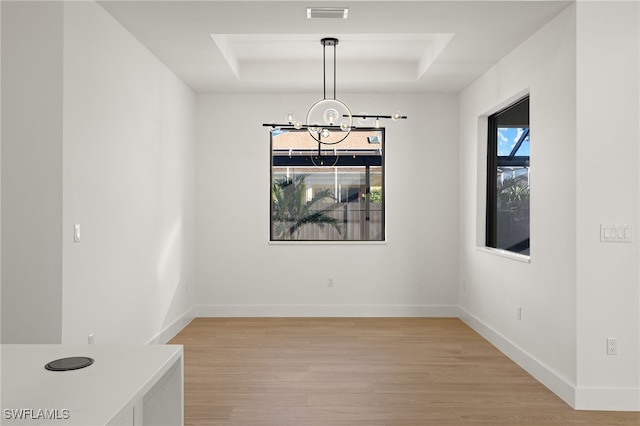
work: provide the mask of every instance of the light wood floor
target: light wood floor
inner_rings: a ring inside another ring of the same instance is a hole
[[[277,318],[241,319],[197,318],[169,342],[184,345],[185,359],[185,425],[325,426],[524,425],[640,425],[640,413],[576,411],[571,408],[458,319],[374,318],[323,319]]]

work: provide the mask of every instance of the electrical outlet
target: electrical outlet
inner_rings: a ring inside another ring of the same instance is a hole
[[[94,343],[94,333],[92,333],[88,335],[88,344],[93,345]]]
[[[330,277],[329,277],[327,282],[327,286],[330,288],[334,287],[334,278]]]
[[[616,338],[607,338],[607,355],[617,355],[618,353],[618,339]]]

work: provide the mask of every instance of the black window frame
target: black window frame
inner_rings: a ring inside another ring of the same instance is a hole
[[[385,163],[386,153],[385,149],[386,131],[384,127],[359,127],[351,130],[351,133],[358,132],[375,132],[380,134],[379,140],[371,141],[371,151],[381,151],[380,156],[372,156],[360,155],[356,152],[340,149],[340,144],[332,145],[321,145],[320,148],[325,162],[332,165],[327,167],[364,167],[366,178],[364,198],[365,218],[366,222],[364,239],[348,239],[346,233],[342,239],[282,239],[274,238],[274,222],[273,217],[274,211],[272,190],[274,182],[274,167],[310,167],[317,166],[312,158],[312,154],[304,156],[283,156],[274,161],[273,132],[270,132],[270,148],[269,152],[270,160],[270,197],[269,242],[300,242],[337,243],[342,242],[346,243],[361,242],[386,242],[386,185],[385,178],[386,170]],[[380,238],[370,240],[370,214],[371,194],[370,167],[380,167],[381,172],[381,197]],[[280,131],[295,132],[308,132],[308,130],[288,127],[280,127]],[[330,154],[335,149],[338,153],[337,159]]]
[[[527,239],[508,247],[499,247],[498,240],[498,187],[497,183],[499,167],[530,167],[530,156],[517,156],[518,151],[526,138],[530,138],[530,95],[527,94],[508,106],[496,112],[488,117],[487,156],[486,208],[485,246],[530,256],[530,223],[529,216],[527,216]],[[498,156],[498,129],[507,127],[514,128],[527,128],[516,143],[508,156]],[[528,198],[528,208],[530,205],[530,198]],[[524,117],[526,109],[526,122]]]

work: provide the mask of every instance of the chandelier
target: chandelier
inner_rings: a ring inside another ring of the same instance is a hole
[[[353,114],[348,106],[336,97],[336,47],[340,41],[336,38],[322,38],[321,42],[323,49],[323,82],[324,94],[323,98],[312,105],[308,111],[304,123],[296,117],[294,113],[287,114],[286,123],[281,124],[269,123],[263,124],[263,126],[271,127],[271,132],[278,131],[283,128],[306,129],[313,139],[320,144],[329,145],[335,145],[345,140],[352,130],[359,128],[355,124],[354,119],[363,128],[380,128],[380,119],[388,119],[395,120],[408,118],[399,112],[389,115],[360,113],[362,114]],[[327,94],[326,53],[327,47],[333,47],[333,86],[332,97]],[[373,127],[367,124],[373,122]]]

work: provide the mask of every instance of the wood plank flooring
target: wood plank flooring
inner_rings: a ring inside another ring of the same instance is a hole
[[[575,411],[458,319],[402,318],[197,318],[169,342],[184,345],[185,361],[185,425],[245,426],[319,426],[534,425],[576,425],[587,426],[640,425],[640,413]]]

